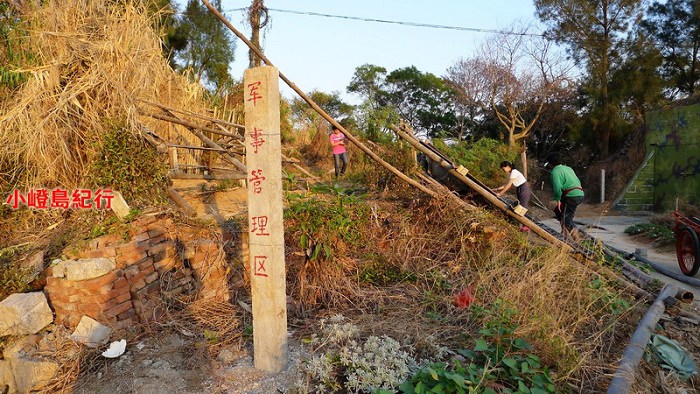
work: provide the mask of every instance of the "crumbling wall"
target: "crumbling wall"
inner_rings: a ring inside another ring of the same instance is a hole
[[[132,223],[132,231],[126,241],[123,234],[110,234],[92,240],[82,248],[70,247],[63,253],[69,258],[85,264],[96,258],[113,259],[115,268],[109,272],[94,278],[75,280],[56,271],[56,265],[47,269],[47,281],[44,290],[55,313],[57,322],[73,329],[84,315],[118,329],[128,329],[161,317],[162,312],[159,308],[162,299],[170,297],[186,297],[190,299],[212,298],[221,301],[228,301],[230,297],[226,256],[223,247],[223,236],[218,235],[219,240],[204,238],[190,227],[179,227],[170,219],[157,220],[154,216],[146,216]]]

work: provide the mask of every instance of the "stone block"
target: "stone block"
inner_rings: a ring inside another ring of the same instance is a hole
[[[71,281],[78,281],[92,279],[102,276],[116,269],[116,264],[114,259],[102,258],[91,258],[87,259],[71,260],[62,261],[52,268],[54,276],[64,278]]]
[[[14,378],[16,393],[27,393],[39,390],[47,385],[56,374],[60,367],[56,362],[37,360],[16,359],[10,361],[12,374]]]
[[[129,215],[131,209],[121,194],[117,191],[113,191],[113,197],[111,201],[111,208],[114,213],[122,220]]]
[[[33,292],[31,293],[18,293],[10,295],[0,303],[0,337],[8,335],[16,335],[35,334],[53,321],[53,314],[48,304],[46,297],[43,292]]]
[[[92,348],[96,347],[107,342],[112,330],[108,327],[87,316],[83,316],[75,330],[70,337],[76,341],[84,344]]]

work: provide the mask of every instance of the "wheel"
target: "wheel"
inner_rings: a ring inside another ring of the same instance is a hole
[[[700,242],[697,235],[694,230],[688,227],[681,227],[677,234],[677,240],[676,244],[677,258],[681,271],[687,276],[694,276],[700,268]]]

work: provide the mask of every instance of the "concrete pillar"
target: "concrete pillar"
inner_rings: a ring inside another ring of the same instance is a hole
[[[244,74],[244,86],[246,151],[249,231],[249,259],[250,265],[253,318],[254,362],[256,368],[269,372],[276,373],[286,369],[288,359],[287,338],[284,243],[283,222],[283,194],[281,164],[279,73],[275,67],[264,66],[246,70]]]

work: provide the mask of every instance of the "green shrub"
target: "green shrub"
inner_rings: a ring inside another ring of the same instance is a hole
[[[168,168],[167,164],[154,148],[119,124],[114,124],[102,138],[102,143],[98,157],[93,162],[88,177],[93,186],[99,188],[110,188],[121,193],[129,203],[144,204],[160,203],[166,200],[166,189],[169,181],[167,176]]]
[[[339,185],[326,185],[322,184],[314,186],[313,191],[322,194],[330,194],[332,198],[306,197],[292,194],[288,195],[289,207],[285,212],[285,217],[288,221],[289,234],[299,238],[299,245],[311,260],[321,258],[330,258],[333,254],[334,249],[349,244],[357,244],[361,238],[361,230],[369,215],[369,209],[366,203],[353,190],[344,188]]]
[[[24,269],[18,266],[16,261],[21,255],[22,249],[16,248],[6,248],[0,250],[0,302],[12,293],[21,293],[29,290],[28,284],[33,278],[33,273],[31,269]]]
[[[640,223],[626,228],[624,233],[631,235],[639,235],[641,234],[653,240],[660,246],[672,245],[676,242],[674,233],[672,229],[666,226],[652,223]]]
[[[487,138],[482,138],[473,143],[466,141],[462,141],[458,143],[449,145],[442,140],[438,139],[434,140],[435,147],[450,157],[452,160],[468,169],[472,175],[481,180],[496,180],[494,184],[488,186],[495,186],[506,179],[506,175],[500,167],[501,161],[509,161],[514,162],[517,157],[518,153],[516,148],[510,147],[499,141]]]

